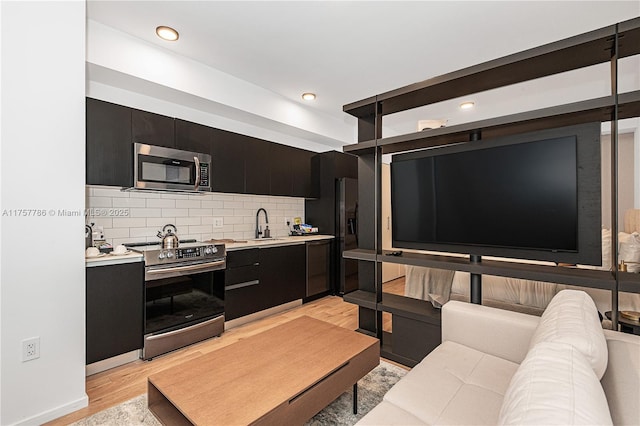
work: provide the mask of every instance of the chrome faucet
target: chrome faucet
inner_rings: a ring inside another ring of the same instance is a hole
[[[257,210],[256,217],[256,221],[255,238],[259,238],[262,233],[261,226],[260,228],[259,221],[259,215],[261,211],[263,211],[265,216],[265,223],[268,224],[268,216],[266,211],[264,208],[260,208]],[[268,225],[267,228],[268,230]]]

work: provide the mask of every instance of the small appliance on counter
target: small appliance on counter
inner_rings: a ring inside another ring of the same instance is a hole
[[[318,234],[319,230],[317,227],[313,227],[312,225],[304,224],[294,224],[290,235],[293,236],[302,236],[307,235]]]

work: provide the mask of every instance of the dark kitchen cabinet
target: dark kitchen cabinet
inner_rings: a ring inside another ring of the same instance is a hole
[[[132,171],[133,153],[131,129],[132,116],[130,108],[99,100],[86,98],[86,184],[128,187],[132,186]]]
[[[86,267],[86,365],[141,348],[143,344],[144,280],[144,271],[143,262],[137,262],[115,265]]]
[[[312,152],[275,143],[270,143],[270,194],[277,195],[304,197],[311,197],[311,157],[315,154]]]
[[[329,292],[331,288],[330,272],[331,240],[323,240],[319,241],[306,242],[306,291],[305,296],[309,297]]]
[[[141,143],[172,148],[176,148],[175,139],[175,121],[173,118],[136,109],[132,109],[132,138],[134,143]]]
[[[214,130],[213,128],[199,124],[179,119],[175,119],[175,147],[182,150],[212,155]]]
[[[247,137],[243,138],[243,144],[245,148],[245,193],[249,194],[266,195],[270,195],[270,177],[271,173],[270,160],[270,148],[269,143],[263,140]]]
[[[260,280],[265,289],[268,303],[270,307],[300,299],[305,298],[306,264],[306,249],[305,244],[291,245],[261,249],[260,252]]]
[[[208,154],[212,155],[211,183],[213,192],[304,197],[312,197],[311,172],[311,159],[315,153],[248,136],[209,127],[204,125],[93,99],[87,97],[86,116],[86,184],[128,187],[133,186],[133,143],[142,143]]]
[[[227,265],[226,270],[217,273],[224,273],[225,289],[225,320],[231,320],[254,313],[305,297],[306,265],[306,247],[303,243],[295,245],[238,250],[227,252]]]
[[[309,198],[314,196],[311,183],[311,160],[315,153],[301,149],[291,148],[290,149],[287,160],[292,173],[292,185],[291,196]]]
[[[292,195],[292,159],[290,158],[290,154],[293,149],[284,145],[273,143],[268,143],[269,147],[270,182],[270,189],[269,193],[272,195]]]
[[[261,285],[259,274],[260,263],[259,262],[259,249],[255,249],[250,249],[227,252],[227,266],[225,271],[217,272],[224,274],[225,290],[225,320],[232,320],[267,308],[263,292],[265,287]]]
[[[217,129],[212,129],[213,133],[211,182],[213,192],[240,193],[245,193],[245,140],[249,137],[242,135]]]

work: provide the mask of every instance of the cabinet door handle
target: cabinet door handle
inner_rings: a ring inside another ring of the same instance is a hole
[[[260,280],[251,280],[253,281],[249,281],[240,283],[225,287],[225,290],[232,290],[251,286],[259,284]]]

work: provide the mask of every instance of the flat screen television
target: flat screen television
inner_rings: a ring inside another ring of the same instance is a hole
[[[550,129],[488,140],[482,140],[394,155],[391,164],[392,241],[393,247],[550,261],[577,264],[601,265],[601,167],[600,122]]]

